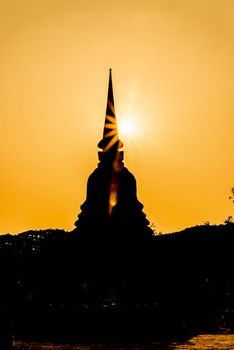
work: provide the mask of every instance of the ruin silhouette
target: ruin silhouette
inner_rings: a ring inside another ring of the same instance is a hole
[[[195,332],[206,332],[234,331],[234,286],[233,263],[234,223],[228,218],[222,226],[206,224],[189,228],[183,231],[166,235],[153,235],[143,210],[143,206],[137,199],[135,178],[123,164],[123,143],[119,140],[114,105],[111,71],[110,72],[106,114],[102,139],[99,143],[99,164],[88,179],[86,200],[81,207],[81,211],[75,224],[76,228],[71,233],[60,230],[32,230],[16,235],[7,234],[0,237],[1,286],[0,291],[0,349],[12,349],[14,339],[50,341],[96,343],[115,342],[142,343],[170,337],[189,336]]]
[[[85,201],[81,206],[81,211],[75,224],[76,227],[75,232],[94,232],[92,230],[104,232],[118,232],[119,238],[124,229],[124,236],[128,232],[129,237],[134,231],[135,238],[144,238],[152,236],[152,230],[148,227],[149,223],[143,211],[143,205],[138,201],[137,197],[136,182],[135,178],[123,164],[124,153],[122,149],[123,145],[118,136],[117,122],[115,112],[112,81],[112,73],[110,68],[106,113],[102,140],[97,145],[102,150],[98,152],[99,162],[98,166],[89,177],[87,185],[87,196]]]

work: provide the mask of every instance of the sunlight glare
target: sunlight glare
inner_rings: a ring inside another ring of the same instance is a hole
[[[130,119],[126,119],[120,120],[119,125],[119,133],[124,137],[132,137],[136,135],[137,133],[137,126],[136,122],[132,119],[128,118]]]

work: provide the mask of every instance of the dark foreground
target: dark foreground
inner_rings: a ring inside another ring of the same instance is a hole
[[[0,309],[0,346],[6,350],[13,336],[18,340],[57,343],[115,343],[121,341],[125,343],[148,343],[181,337],[188,337],[192,334],[226,332],[234,332],[234,276],[233,272],[234,260],[234,225],[230,223],[226,225],[214,226],[206,225],[192,228],[176,234],[158,236],[145,240],[140,239],[135,232],[110,235],[105,232],[92,232],[84,237],[58,230],[32,231],[16,236],[7,235],[0,237],[0,264],[5,268],[1,270]]]
[[[229,350],[234,349],[234,334],[203,334],[201,335],[194,336],[186,340],[179,339],[175,340],[176,339],[165,341],[155,341],[151,343],[145,344],[130,344],[132,343],[125,344],[121,343],[95,344],[64,344],[48,343],[26,342],[28,343],[18,341],[14,342],[14,349],[23,350],[60,350],[64,349],[75,350]]]

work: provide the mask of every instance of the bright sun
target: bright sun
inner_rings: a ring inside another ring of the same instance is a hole
[[[120,135],[127,137],[131,137],[135,136],[137,132],[137,128],[136,124],[133,119],[124,119],[119,121],[119,127],[118,127]]]

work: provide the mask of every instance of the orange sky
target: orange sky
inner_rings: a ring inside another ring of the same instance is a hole
[[[81,205],[85,199],[87,178],[97,165],[97,143],[101,139],[105,113],[109,68],[112,66],[116,113],[118,120],[131,117],[136,119],[138,132],[130,137],[121,137],[125,147],[125,164],[137,179],[139,200],[144,204],[144,210],[149,220],[155,224],[157,231],[171,232],[208,221],[219,224],[234,212],[234,205],[228,199],[230,189],[234,186],[234,90],[233,86],[234,66],[234,0],[119,0],[114,1],[98,0],[0,0],[0,122],[1,163],[0,180],[0,233],[16,233],[31,229],[57,228],[72,229]]]

